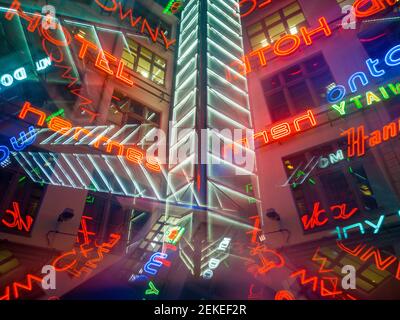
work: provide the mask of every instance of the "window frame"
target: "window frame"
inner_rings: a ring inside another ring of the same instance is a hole
[[[147,47],[142,45],[133,39],[127,36],[127,41],[130,52],[124,47],[123,52],[121,59],[126,63],[130,64],[126,66],[130,67],[131,64],[133,68],[129,70],[138,74],[144,78],[149,80],[157,85],[161,86],[165,88],[166,86],[166,80],[168,64],[167,59],[166,59],[155,53]],[[139,63],[140,58],[151,64],[150,65],[149,77],[146,77],[138,71]],[[155,77],[154,72],[154,68],[155,66],[160,69],[164,72],[163,82],[161,84],[154,81],[153,77]],[[124,58],[125,53],[127,55],[135,56],[135,60],[133,64]],[[142,53],[142,48],[149,51],[152,54],[150,59],[143,54]],[[165,65],[164,67],[157,63],[156,60],[157,57],[165,61]],[[132,49],[130,43],[132,42],[137,45],[137,49]]]
[[[251,39],[261,34],[264,34],[264,38],[267,40],[269,45],[276,41],[272,41],[269,35],[269,31],[278,25],[282,23],[284,26],[286,34],[291,34],[289,26],[287,21],[292,18],[296,16],[300,13],[304,16],[304,21],[296,26],[297,27],[309,26],[305,15],[299,2],[297,1],[293,1],[288,5],[280,9],[269,15],[265,16],[261,19],[254,23],[246,27],[246,31],[250,48],[253,50],[257,50],[261,48],[257,47],[253,47],[252,42],[251,44]],[[300,9],[291,14],[287,16],[284,15],[284,10],[295,3],[297,3]],[[275,22],[268,26],[267,26],[265,20],[270,17],[278,13],[281,18]],[[260,22],[261,25],[261,31],[256,32],[253,34],[249,34],[249,29]]]
[[[268,103],[268,97],[279,92],[283,92],[285,99],[287,105],[290,113],[289,117],[296,116],[299,112],[296,107],[290,92],[290,88],[303,82],[305,82],[311,96],[314,105],[309,108],[314,109],[320,107],[320,103],[317,90],[313,86],[312,79],[316,77],[325,74],[327,71],[332,77],[333,81],[335,81],[333,74],[322,52],[319,52],[297,63],[283,69],[272,75],[265,78],[261,79],[261,83],[273,78],[278,77],[280,83],[278,87],[268,90],[263,89],[264,98],[266,103],[269,115],[272,122],[280,121],[285,119],[276,119],[271,111],[271,107]],[[313,72],[308,71],[306,67],[306,63],[321,55],[326,65],[322,68]],[[299,66],[302,72],[302,76],[300,78],[290,81],[285,80],[284,73],[297,66]]]
[[[332,174],[336,172],[342,173],[348,186],[348,190],[352,193],[358,210],[356,214],[347,220],[335,220],[336,225],[343,226],[350,224],[354,220],[358,220],[376,218],[382,213],[382,198],[376,198],[378,194],[373,186],[373,181],[369,175],[367,181],[371,188],[378,207],[367,211],[364,207],[364,202],[352,176],[348,169],[350,167],[355,167],[361,165],[365,171],[365,158],[352,158],[350,162],[346,160],[346,154],[344,153],[345,159],[340,162],[323,169],[312,172],[309,177],[315,181],[315,185],[313,190],[301,190],[301,197],[295,194],[301,189],[293,189],[289,184],[290,191],[297,213],[298,222],[303,231],[303,235],[310,235],[316,233],[334,229],[331,218],[324,226],[322,226],[306,230],[300,218],[307,214],[310,218],[312,211],[306,212],[302,212],[299,206],[299,199],[306,203],[311,193],[312,192],[319,201],[320,205],[319,209],[324,209],[329,216],[329,207],[332,205],[325,194],[326,192],[320,177],[328,174]],[[331,147],[335,152],[340,149],[345,152],[343,148],[346,144],[346,139],[342,138],[325,143],[282,157],[281,159],[287,178],[289,178],[293,172],[289,172],[285,164],[288,160],[292,161],[299,156],[303,156],[306,160],[299,166],[301,171],[312,159],[314,153],[319,149],[326,147]],[[367,161],[373,161],[377,164],[377,160],[372,153]],[[300,188],[308,182],[304,181]],[[312,204],[308,203],[310,208],[312,208]]]

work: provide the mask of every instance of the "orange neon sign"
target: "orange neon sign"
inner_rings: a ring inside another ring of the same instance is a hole
[[[124,155],[128,161],[138,164],[142,164],[144,161],[146,167],[151,170],[157,172],[161,171],[161,167],[156,158],[145,156],[145,151],[137,148],[130,147],[125,150],[125,146],[111,140],[105,136],[101,136],[93,146],[98,149],[101,141],[106,142],[107,145],[106,152],[111,153],[113,147],[118,147],[118,155]],[[72,123],[60,117],[56,116],[49,121],[48,124],[49,129],[63,135],[69,134],[73,126]],[[36,125],[43,126],[47,116],[45,112],[33,107],[29,102],[26,101],[18,117],[24,120],[29,112],[39,117]],[[92,135],[91,132],[81,127],[76,127],[73,136],[74,140],[79,140],[80,133],[82,132],[86,135]]]
[[[315,202],[313,207],[313,211],[310,217],[309,215],[303,215],[301,218],[302,223],[305,230],[314,229],[315,227],[319,227],[323,226],[327,224],[330,219],[326,216],[322,218],[321,215],[327,212],[323,209],[320,209],[320,202]],[[358,208],[354,208],[348,212],[346,212],[347,205],[344,202],[343,204],[330,206],[331,213],[336,209],[338,210],[338,214],[332,217],[336,220],[340,219],[342,220],[346,220],[353,216],[358,210]]]
[[[237,72],[242,75],[246,75],[252,71],[250,60],[251,57],[257,57],[259,61],[260,66],[265,67],[267,66],[267,61],[265,55],[266,51],[271,51],[277,56],[287,56],[296,52],[299,48],[301,44],[301,38],[297,35],[287,34],[273,44],[269,44],[259,49],[253,51],[241,58],[241,61],[235,61],[230,64],[230,67],[234,68],[238,68]],[[300,33],[304,43],[307,47],[313,45],[313,37],[320,33],[322,33],[325,37],[329,37],[332,35],[332,31],[325,17],[322,17],[318,19],[320,26],[312,30],[309,30],[305,27],[300,28]],[[234,75],[233,78],[229,69],[225,67],[226,73],[226,77],[228,81],[236,80],[238,77]]]
[[[312,292],[319,292],[321,297],[330,297],[334,298],[337,296],[341,299],[346,300],[348,299],[353,300],[357,300],[356,297],[337,289],[339,281],[339,278],[336,276],[310,276],[307,278],[307,269],[300,269],[293,272],[290,276],[290,278],[294,278],[299,277],[300,283],[304,286],[310,284],[312,285]],[[323,274],[328,273],[333,271],[333,269],[326,269],[324,268],[327,262],[327,258],[318,256],[319,251],[318,247],[311,260],[315,262],[321,261],[322,263],[318,272],[319,274]]]
[[[247,16],[251,14],[256,8],[260,9],[263,8],[272,2],[272,0],[241,0],[238,5],[241,7],[245,4],[250,2],[251,4],[249,10],[246,12],[241,14],[241,16],[242,18]]]
[[[380,12],[384,10],[388,7],[393,6],[399,2],[398,0],[356,0],[353,5],[353,6],[355,10],[355,14],[357,18],[364,18],[369,17]]]
[[[392,122],[386,125],[380,130],[376,130],[370,133],[370,135],[365,135],[365,129],[364,124],[356,128],[353,127],[348,129],[340,134],[342,136],[347,136],[348,151],[347,151],[349,159],[355,156],[363,156],[366,152],[366,142],[368,139],[368,146],[372,148],[377,146],[384,142],[397,137],[400,132],[400,119],[396,122]]]
[[[53,260],[52,265],[56,271],[61,272],[66,271],[76,277],[81,276],[82,272],[90,273],[93,269],[97,268],[99,262],[104,259],[104,253],[109,253],[112,248],[118,243],[121,238],[121,234],[111,234],[110,235],[110,241],[98,245],[96,242],[94,247],[86,250],[82,250],[82,245],[79,253],[76,248],[62,254]],[[25,277],[25,283],[16,281],[10,285],[6,286],[4,295],[0,296],[0,300],[11,300],[13,294],[14,299],[20,299],[22,289],[26,291],[33,291],[33,280],[40,286],[43,278],[32,274],[27,274]],[[87,253],[95,249],[98,256],[90,259]],[[85,261],[84,266],[77,270],[78,261],[82,261],[84,259]],[[64,265],[58,266],[59,262],[64,262]],[[74,259],[65,259],[69,256]],[[78,253],[82,254],[78,257],[77,257]],[[9,289],[12,288],[12,291]],[[63,261],[67,260],[67,262]]]
[[[299,125],[308,119],[312,127],[316,127],[317,123],[312,110],[308,110],[306,113],[295,118],[294,118],[292,123],[286,122],[281,123],[274,125],[268,130],[264,130],[254,134],[252,137],[255,141],[261,142],[262,145],[266,145],[290,136],[302,131],[303,129]],[[249,148],[249,142],[247,138],[237,141],[237,143],[244,145]]]
[[[122,59],[119,60],[114,56],[106,51],[100,49],[93,43],[87,40],[79,35],[75,35],[75,39],[81,43],[82,45],[80,49],[78,57],[83,60],[85,57],[89,48],[98,51],[97,57],[95,63],[95,67],[111,76],[116,76],[114,77],[129,86],[133,86],[134,82],[128,78],[124,76],[124,72],[125,64]],[[110,62],[117,63],[118,66],[116,71],[111,70],[110,66]]]
[[[4,217],[1,221],[3,224],[9,228],[18,228],[18,230],[22,231],[23,229],[27,232],[29,232],[31,228],[33,223],[33,219],[30,215],[26,215],[25,218],[25,222],[20,212],[19,205],[16,201],[12,203],[13,207],[13,210],[6,210],[6,214],[10,215],[12,220],[8,219],[8,220]]]
[[[395,278],[400,281],[400,262],[396,256],[390,255],[383,259],[380,249],[373,246],[371,246],[363,252],[366,247],[366,244],[360,243],[356,246],[352,248],[347,247],[342,241],[337,241],[337,246],[343,251],[353,256],[358,257],[361,261],[365,262],[371,258],[373,258],[376,268],[382,271],[386,270],[390,266],[397,262],[397,268]]]

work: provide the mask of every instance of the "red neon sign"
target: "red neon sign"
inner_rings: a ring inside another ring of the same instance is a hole
[[[266,145],[290,136],[302,131],[300,124],[308,120],[310,121],[311,127],[316,127],[317,123],[312,110],[308,110],[305,114],[301,115],[296,118],[294,118],[293,123],[285,122],[278,124],[274,125],[268,130],[261,131],[253,135],[253,139],[262,143]],[[249,143],[247,138],[237,141],[237,142],[246,146],[249,147]]]
[[[250,8],[246,13],[241,14],[241,17],[245,17],[251,14],[256,8],[260,9],[263,8],[272,2],[272,0],[241,0],[238,5],[241,7],[245,4],[250,2],[251,3]]]
[[[320,209],[320,202],[315,202],[313,207],[313,211],[311,215],[312,216],[304,215],[301,218],[302,223],[305,230],[313,229],[316,227],[320,227],[325,225],[328,223],[329,219],[327,216],[323,217],[321,215],[327,212],[323,209]],[[337,209],[339,211],[337,215],[333,216],[333,219],[337,220],[339,219],[346,220],[353,216],[358,210],[358,208],[354,208],[348,212],[345,211],[347,206],[344,202],[343,204],[330,206],[330,209],[332,212]]]
[[[296,300],[292,293],[289,291],[285,290],[281,290],[276,293],[274,300]]]
[[[6,214],[10,215],[12,220],[8,220],[8,222],[4,217],[1,221],[3,224],[9,228],[18,228],[19,231],[22,231],[23,229],[27,232],[29,232],[31,228],[33,223],[33,218],[29,215],[25,215],[26,222],[21,215],[19,205],[16,201],[12,203],[13,207],[13,210],[6,210]]]
[[[393,6],[398,3],[398,0],[356,0],[353,5],[353,6],[355,10],[355,14],[357,18],[364,18],[369,17],[382,11],[386,9],[388,4],[388,7]]]
[[[75,35],[75,39],[82,44],[78,57],[83,60],[87,54],[88,48],[98,51],[97,57],[95,63],[95,67],[111,76],[115,75],[116,78],[129,86],[133,86],[134,82],[126,77],[124,75],[124,71],[125,63],[121,58],[118,63],[117,71],[114,74],[114,71],[110,69],[109,62],[117,62],[118,60],[116,57],[106,51],[100,49],[93,43],[87,40],[79,35]]]
[[[397,260],[397,270],[395,276],[397,280],[400,280],[400,262],[395,255],[388,255],[383,261],[381,251],[377,248],[373,246],[369,247],[367,250],[363,251],[366,247],[366,244],[360,243],[353,249],[349,248],[345,245],[344,245],[342,241],[337,241],[337,246],[343,251],[353,256],[358,257],[362,261],[366,261],[373,257],[376,268],[382,271],[386,270],[390,266],[394,264]]]
[[[348,157],[350,158],[356,156],[363,156],[366,151],[366,140],[368,140],[368,145],[372,148],[386,141],[396,137],[400,132],[400,118],[396,124],[396,122],[392,122],[386,125],[380,130],[376,130],[372,132],[369,136],[365,134],[365,129],[364,124],[356,128],[353,127],[341,133],[340,135],[343,136],[347,135],[348,151]]]
[[[109,7],[102,3],[98,0],[95,0],[96,4],[104,10],[108,12],[115,12],[119,5],[119,16],[121,21],[122,21],[129,16],[131,27],[135,27],[136,25],[142,18],[141,16],[137,17],[136,20],[133,20],[132,13],[132,8],[123,13],[122,8],[125,4],[120,2],[117,3],[116,0],[112,0],[111,6]],[[154,33],[145,17],[143,18],[142,25],[140,31],[141,33],[146,35],[145,28],[146,28],[149,35],[153,42],[157,42],[158,35],[160,34],[167,50],[172,44],[176,42],[176,39],[168,40],[165,35],[164,31],[159,31],[159,27],[155,28]],[[108,3],[110,1],[107,1],[107,5]]]
[[[346,299],[355,300],[357,299],[354,296],[337,289],[339,281],[339,278],[335,276],[326,276],[322,277],[316,276],[307,276],[307,269],[301,269],[293,272],[289,277],[292,278],[300,277],[300,283],[304,286],[310,284],[312,285],[312,292],[318,292],[319,287],[319,294],[323,297],[330,297],[335,298],[337,295],[339,299],[348,300]],[[319,251],[318,247],[312,258],[312,261],[321,261],[322,263],[319,270],[319,274],[331,272],[333,269],[326,269],[323,267],[327,264],[327,259],[323,257],[317,257]],[[327,284],[330,284],[328,289]]]
[[[258,57],[260,65],[264,67],[267,66],[267,61],[265,57],[265,51],[271,50],[277,56],[287,56],[296,52],[299,48],[301,44],[301,38],[297,35],[287,34],[274,43],[273,45],[269,44],[259,49],[253,51],[242,57],[241,62],[235,61],[230,64],[231,67],[239,66],[237,72],[242,75],[246,75],[252,71],[249,58],[254,56]],[[303,41],[306,46],[311,46],[313,43],[313,37],[321,32],[325,37],[329,37],[332,35],[332,31],[325,17],[321,17],[318,19],[320,26],[312,30],[309,30],[305,27],[301,27],[300,31]],[[231,76],[230,70],[226,67],[226,77],[228,81],[236,80],[238,76]]]

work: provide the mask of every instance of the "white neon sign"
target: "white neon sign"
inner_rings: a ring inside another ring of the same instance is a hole
[[[4,74],[0,77],[0,81],[1,85],[5,87],[9,87],[13,85],[15,80],[16,81],[22,81],[26,79],[27,79],[27,75],[26,71],[24,67],[20,67],[9,74]],[[38,72],[44,70],[50,66],[51,64],[51,59],[48,57],[37,61],[35,64],[37,73]]]

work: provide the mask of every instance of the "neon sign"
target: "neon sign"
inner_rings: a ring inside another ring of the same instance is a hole
[[[144,269],[145,272],[151,275],[156,275],[158,272],[158,270],[154,268],[156,267],[161,267],[163,264],[164,263],[158,260],[165,260],[168,258],[168,254],[160,252],[156,252],[150,257],[149,261],[145,264],[143,269]]]
[[[363,252],[366,247],[366,244],[360,243],[354,248],[350,248],[344,245],[342,241],[337,241],[337,246],[343,251],[353,256],[358,257],[362,261],[366,261],[373,257],[375,265],[378,270],[383,271],[387,269],[391,265],[397,261],[398,262],[397,271],[395,276],[397,280],[400,280],[400,261],[395,257],[397,256],[390,255],[383,260],[381,252],[378,248],[372,246]]]
[[[378,222],[375,224],[368,220],[365,220],[365,223],[373,228],[373,234],[378,234],[385,218],[385,215],[381,215],[379,218]],[[347,234],[347,230],[356,227],[360,229],[361,234],[365,234],[365,231],[363,226],[362,223],[358,223],[342,228],[344,240],[348,238]],[[336,227],[335,233],[338,233],[338,239],[342,241],[341,230],[340,232],[340,227]],[[400,209],[398,212],[398,217],[400,217]]]
[[[251,2],[251,5],[249,9],[246,13],[241,14],[241,17],[245,17],[251,14],[256,8],[260,9],[263,8],[272,2],[272,0],[241,0],[238,5],[241,7],[246,3]]]
[[[98,53],[95,64],[95,67],[112,76],[114,75],[114,71],[110,69],[109,62],[118,62],[117,58],[110,53],[100,49],[93,43],[87,40],[80,35],[75,35],[75,39],[83,44],[80,49],[78,57],[83,60],[87,53],[88,48],[98,51]],[[128,85],[129,86],[133,86],[134,82],[123,75],[125,64],[121,58],[118,63],[117,70],[115,74],[115,78]]]
[[[254,276],[265,274],[271,270],[277,268],[282,268],[285,264],[285,260],[283,256],[276,251],[272,249],[267,248],[264,244],[257,244],[255,247],[251,248],[250,253],[251,256],[255,256],[257,255],[259,259],[260,265],[256,264],[253,258],[247,271],[253,273]]]
[[[308,110],[305,114],[293,119],[293,123],[285,122],[275,125],[274,125],[268,130],[261,131],[253,135],[253,140],[260,139],[262,143],[266,145],[276,141],[287,137],[301,131],[300,123],[309,120],[312,127],[316,127],[317,123],[312,110]],[[240,140],[241,143],[249,147],[249,144],[247,138]]]
[[[40,29],[40,21],[42,21],[42,17],[40,13],[28,14],[21,9],[21,4],[18,0],[14,0],[5,15],[5,18],[10,21],[14,18],[17,13],[19,18],[23,19],[29,23],[27,30],[32,33],[38,30],[38,34],[42,39],[42,46],[44,51],[52,62],[61,63],[64,59],[64,55],[61,48],[67,47],[72,40],[72,37],[68,30],[57,23],[56,24],[63,34],[64,40],[55,39],[48,31],[50,29]],[[62,78],[73,80],[75,80],[67,85],[70,93],[84,100],[80,102],[79,107],[83,112],[85,114],[89,113],[91,117],[91,121],[92,123],[99,114],[92,111],[85,107],[93,102],[92,100],[84,96],[83,96],[81,88],[71,88],[79,78],[72,77],[69,73],[73,67],[62,65],[56,65],[56,66],[66,70],[62,76]],[[53,53],[54,50],[49,50],[47,45],[49,41],[58,51],[59,56],[56,59]]]
[[[168,256],[166,252],[168,250],[176,251],[177,247],[173,245],[168,243],[164,243],[163,246],[162,252],[157,252],[152,255],[148,261],[144,266],[143,270],[151,276],[158,274],[158,268],[164,265],[168,267],[171,265],[171,262],[167,260]],[[159,295],[159,290],[152,281],[150,281],[147,275],[136,275],[132,274],[128,282],[134,282],[143,280],[145,281],[149,280],[148,284],[147,282],[148,288],[145,292],[145,295]],[[142,271],[138,272],[141,273]]]
[[[348,80],[348,85],[352,93],[356,93],[358,91],[358,87],[355,80],[359,80],[362,86],[366,86],[370,83],[367,76],[364,72],[359,71],[350,76]],[[387,52],[385,56],[384,60],[387,66],[391,67],[400,66],[400,45],[396,45]],[[337,85],[327,92],[327,101],[331,103],[336,103],[340,101],[345,97],[346,93],[346,88],[342,85]],[[380,60],[378,59],[374,60],[370,58],[365,62],[372,77],[377,78],[384,76],[387,72],[383,69],[378,67]]]
[[[390,6],[394,6],[399,1],[397,0],[356,0],[353,6],[355,9],[355,14],[357,18],[365,18],[371,16],[380,12],[386,9],[386,8]]]
[[[109,253],[112,248],[118,243],[121,238],[120,234],[109,234],[110,241],[99,244],[96,243],[94,247],[85,249],[83,244],[80,246],[80,250],[78,253],[76,248],[64,253],[54,259],[51,265],[58,272],[62,272],[66,271],[77,277],[81,276],[82,271],[89,272],[97,267],[99,262],[104,259],[104,254]],[[16,281],[6,287],[4,296],[0,296],[0,300],[9,300],[12,298],[19,299],[21,295],[21,290],[28,291],[33,291],[33,280],[41,284],[44,278],[31,274],[27,274],[25,277],[25,283]],[[88,253],[95,249],[96,249],[97,257],[89,260]],[[78,264],[78,259],[80,262],[85,259],[85,266],[79,270],[75,270]],[[79,252],[80,252],[81,256],[71,261],[71,257],[76,257]],[[64,259],[67,261],[64,265],[59,265]]]
[[[289,291],[285,290],[281,290],[276,293],[274,300],[296,300],[292,293]]]
[[[19,205],[16,201],[12,203],[13,207],[13,210],[6,210],[6,214],[10,215],[12,218],[12,220],[8,220],[4,217],[1,221],[3,224],[9,228],[18,228],[19,231],[22,231],[23,229],[27,232],[29,232],[31,228],[33,223],[33,219],[30,215],[26,215],[25,218],[26,222],[21,215]]]
[[[303,286],[310,283],[312,284],[312,292],[318,292],[319,287],[319,294],[323,297],[330,297],[334,298],[337,296],[344,300],[350,299],[351,300],[356,300],[355,297],[338,289],[339,278],[336,276],[317,276],[307,277],[307,273],[306,269],[301,269],[293,272],[289,277],[292,278],[300,277],[300,282]],[[331,269],[326,269],[324,268],[327,262],[327,258],[317,256],[319,252],[319,248],[318,247],[311,260],[317,262],[321,261],[322,263],[318,272],[320,274],[324,274],[334,271]]]
[[[293,171],[290,176],[287,180],[281,187],[285,187],[289,185],[293,188],[295,188],[305,182],[307,178],[309,183],[313,185],[317,184],[316,183],[314,178],[309,177],[314,170],[317,166],[321,169],[324,169],[339,162],[344,160],[343,150],[338,149],[335,153],[331,153],[326,157],[319,156],[321,157],[317,158],[314,155],[305,167],[301,168],[302,163],[295,169],[289,160],[285,161],[285,165],[288,170]]]
[[[128,161],[141,165],[144,159],[147,160],[145,164],[148,169],[158,172],[162,170],[156,158],[150,157],[145,158],[144,151],[131,147],[126,149],[125,156]],[[73,132],[72,123],[58,116],[56,116],[49,121],[48,125],[49,129],[62,135],[66,135]],[[43,127],[46,117],[46,113],[36,108],[32,107],[29,102],[26,101],[18,117],[24,120],[29,112],[39,117],[37,124]],[[118,155],[123,155],[125,151],[125,147],[117,142],[111,141],[108,137],[102,136],[98,136],[95,140],[94,147],[99,148],[101,140],[102,141],[106,142],[107,147],[105,152],[111,153],[113,146],[118,148]],[[73,136],[74,140],[79,140],[79,137],[82,131],[87,136],[92,136],[91,132],[81,127],[77,127]]]
[[[167,231],[165,232],[164,237],[165,241],[168,243],[174,244],[175,245],[181,238],[185,231],[185,229],[184,227],[176,226],[172,226],[174,227],[169,227]]]
[[[356,223],[342,228],[344,240],[348,238],[347,231],[350,229],[355,228],[359,228],[361,233],[361,234],[365,234],[365,231],[362,223],[360,222],[361,223]],[[365,220],[365,224],[371,226],[374,230],[373,234],[377,234],[378,233],[383,222],[385,217],[385,215],[381,215],[377,223],[375,224],[368,220]],[[338,240],[342,239],[340,228],[341,227],[337,226],[335,232],[339,233],[338,234]]]
[[[315,227],[319,227],[323,226],[328,223],[329,219],[328,217],[321,218],[321,215],[327,212],[323,209],[320,209],[320,202],[315,202],[313,207],[313,211],[311,215],[312,216],[304,215],[301,218],[302,223],[305,230],[314,229]],[[342,220],[346,220],[353,216],[358,210],[358,208],[354,208],[347,212],[347,206],[344,202],[343,204],[330,206],[332,214],[334,210],[338,210],[338,214],[332,217],[337,221],[338,219]]]
[[[368,107],[380,102],[383,100],[387,100],[391,99],[390,92],[395,96],[400,95],[400,83],[394,83],[392,84],[388,84],[386,89],[385,86],[378,87],[379,92],[375,91],[376,92],[369,91],[365,93],[365,101]],[[341,117],[347,114],[346,103],[350,104],[353,103],[357,109],[361,109],[365,107],[361,101],[362,95],[358,95],[351,98],[347,101],[341,101],[340,104],[335,104],[331,106],[332,108],[340,114]]]
[[[24,132],[20,132],[20,138],[18,139],[14,137],[11,137],[10,140],[11,145],[14,149],[14,150],[19,152],[23,150],[34,142],[36,138],[36,130],[31,126],[27,129],[29,130],[28,135]],[[9,162],[10,151],[8,147],[4,145],[0,145],[0,153],[3,153],[0,157],[0,163],[7,163],[8,160]]]
[[[365,136],[365,129],[364,124],[356,128],[352,127],[345,131],[340,134],[342,136],[347,136],[348,149],[347,153],[349,158],[356,156],[362,156],[365,154],[366,144],[366,140],[368,140],[368,146],[372,148],[375,147],[383,142],[387,141],[396,137],[400,131],[400,119],[396,122],[392,122],[386,125],[380,130],[376,130],[370,133],[370,135]]]
[[[211,279],[213,276],[213,270],[215,270],[219,265],[222,260],[220,259],[215,258],[211,258],[208,263],[208,269],[207,269],[203,272],[202,277],[205,279]],[[225,252],[229,245],[231,241],[231,238],[227,238],[225,237],[220,243],[217,249],[217,251],[221,251]]]
[[[111,249],[116,246],[120,239],[122,235],[113,233],[109,235],[110,241],[102,243],[100,245],[96,243],[90,247],[84,248],[88,245],[85,243],[81,244],[79,248],[74,248],[70,251],[65,252],[53,260],[51,264],[57,272],[64,272],[66,271],[75,277],[80,277],[83,272],[88,273],[97,268],[99,263],[104,260],[105,254],[110,253]],[[95,255],[91,257],[88,253],[92,252],[93,250]],[[83,266],[81,265],[83,262]]]
[[[96,4],[101,7],[104,11],[109,12],[115,12],[119,6],[119,12],[120,20],[122,21],[129,16],[130,20],[130,23],[133,29],[137,25],[142,18],[142,15],[133,20],[132,13],[132,9],[130,9],[123,14],[122,8],[125,4],[122,2],[117,2],[116,0],[112,0],[111,7],[107,6],[99,1],[100,0],[95,0]],[[157,39],[160,31],[162,39],[164,42],[167,50],[172,44],[176,42],[176,39],[168,40],[163,30],[159,31],[159,27],[155,28],[154,33],[145,17],[143,18],[142,25],[140,31],[143,34],[145,34],[145,27],[153,42],[157,42]],[[105,2],[108,4],[109,1]]]
[[[54,113],[46,118],[46,122],[48,122],[53,118],[57,116],[65,117],[63,116],[65,116],[65,112],[64,109],[60,109],[60,110]]]
[[[265,52],[271,49],[276,56],[287,56],[296,52],[299,48],[301,44],[301,38],[297,35],[287,34],[275,42],[272,46],[269,44],[257,50],[252,51],[247,55],[243,56],[241,60],[237,61],[233,61],[230,65],[230,67],[238,67],[237,72],[242,75],[246,75],[252,71],[250,63],[250,57],[258,57],[260,66],[265,67],[267,66],[267,61],[265,57]],[[322,32],[327,37],[331,37],[332,33],[325,17],[319,18],[320,26],[313,30],[308,31],[306,27],[299,28],[302,36],[304,44],[310,47],[313,43],[312,37]],[[229,68],[225,68],[227,81],[237,80],[238,76],[236,75],[232,78]]]
[[[20,67],[9,74],[4,74],[0,77],[0,81],[1,85],[5,87],[9,87],[13,85],[14,84],[14,80],[17,81],[22,81],[26,79],[27,79],[27,75],[26,71],[24,67]],[[35,64],[37,73],[38,72],[44,70],[50,66],[51,66],[51,61],[49,57],[37,61]]]
[[[180,11],[183,5],[182,1],[178,0],[170,0],[169,2],[163,11],[163,13],[164,13],[168,15],[175,14],[179,11]]]

